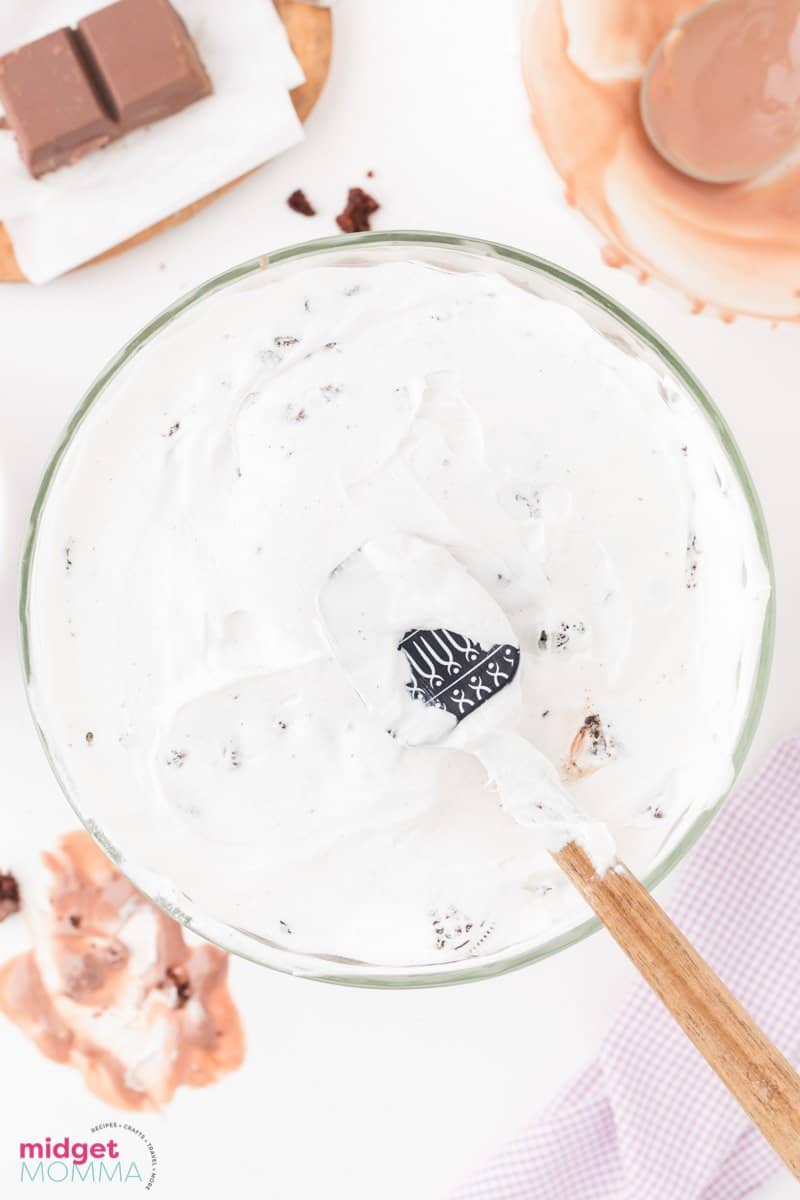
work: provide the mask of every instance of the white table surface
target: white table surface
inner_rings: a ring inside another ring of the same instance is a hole
[[[796,550],[800,406],[800,329],[692,316],[682,298],[603,266],[596,236],[566,204],[530,130],[518,68],[514,0],[406,0],[401,4],[343,0],[335,9],[336,47],[329,85],[307,128],[307,141],[182,227],[121,256],[41,288],[0,286],[0,762],[0,861],[18,829],[36,830],[44,845],[74,823],[41,753],[27,713],[17,664],[16,625],[17,556],[39,475],[60,428],[101,365],[146,320],[184,290],[233,263],[281,245],[330,233],[348,186],[363,183],[382,201],[375,228],[414,227],[461,232],[513,243],[559,261],[606,289],[655,327],[695,369],[717,399],[743,449],[763,500],[777,561],[780,600],[779,631],[769,697],[751,763],[797,727],[795,675],[800,649],[800,572]],[[243,1070],[210,1089],[181,1092],[164,1116],[137,1116],[134,1122],[151,1135],[159,1155],[158,1195],[254,1195],[283,1200],[328,1196],[353,1200],[437,1200],[540,1107],[594,1053],[632,979],[632,971],[606,935],[600,934],[568,952],[510,976],[468,987],[397,994],[348,990],[281,977],[239,960],[232,964],[232,988],[245,1017],[250,1049]],[[89,1123],[116,1115],[89,1095],[75,1072],[46,1062],[10,1024],[0,1019],[0,1110],[0,1194],[26,1194],[17,1179],[16,1142],[46,1135],[80,1134]],[[312,220],[291,213],[284,198],[301,185],[323,214]],[[760,1195],[773,1200],[800,1194],[785,1172]],[[3,926],[0,951],[21,937],[21,921]],[[5,1082],[16,1080],[12,1103]],[[63,1184],[62,1194],[85,1194]]]

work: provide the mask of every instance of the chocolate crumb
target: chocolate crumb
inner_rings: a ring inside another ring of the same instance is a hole
[[[589,747],[590,753],[597,757],[602,757],[609,753],[613,747],[613,743],[607,733],[598,713],[594,713],[587,716],[584,723],[584,727],[589,736]]]
[[[288,206],[294,211],[301,215],[310,217],[316,215],[316,210],[310,202],[303,190],[298,188],[288,197],[287,202]]]
[[[699,563],[699,557],[701,552],[698,546],[696,534],[692,534],[688,542],[686,554],[686,586],[688,590],[694,590],[697,586],[697,578]]]
[[[70,924],[73,929],[77,929],[81,927],[82,919],[79,914],[70,914],[68,919]]]
[[[431,914],[435,948],[440,951],[460,952],[466,950],[469,955],[476,955],[483,944],[494,932],[494,922],[482,920],[477,924],[466,916],[457,908],[451,906],[444,910],[436,909]]]
[[[547,649],[549,639],[547,631],[542,630],[539,637],[538,642],[539,647],[542,651]]]
[[[562,623],[555,635],[555,644],[558,649],[564,649],[569,643],[569,625],[566,623]]]
[[[608,726],[604,723],[599,714],[595,712],[587,715],[571,743],[565,767],[567,778],[579,779],[591,774],[606,762],[616,756],[617,746]]]
[[[595,713],[587,715],[584,724],[584,728],[589,735],[592,753],[596,754],[605,750],[606,746],[606,740],[599,714]]]
[[[375,174],[375,173],[372,169],[368,169],[366,173],[366,177],[369,178],[373,178]]]
[[[372,196],[359,187],[349,188],[347,204],[344,209],[336,218],[336,222],[340,229],[346,233],[365,232],[371,229],[370,218],[373,213],[379,209],[380,205]]]
[[[184,1008],[191,996],[191,988],[187,973],[183,967],[179,965],[172,967],[168,967],[165,974],[168,981],[174,986],[176,994],[176,999],[175,1008]]]
[[[286,730],[287,726],[285,722],[281,720],[278,720],[277,724],[279,728],[283,731]]]
[[[0,921],[4,920],[9,916],[19,911],[21,905],[19,888],[16,878],[9,872],[0,872]]]
[[[514,496],[515,502],[524,508],[529,518],[534,518],[542,516],[541,494],[534,489],[529,496],[523,492],[517,491]]]

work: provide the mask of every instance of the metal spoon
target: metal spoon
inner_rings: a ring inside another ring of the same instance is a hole
[[[681,172],[700,181],[720,184],[746,181],[782,161],[800,140],[800,0],[711,0],[679,20],[664,36],[651,55],[640,86],[640,112],[647,136],[658,153]]]

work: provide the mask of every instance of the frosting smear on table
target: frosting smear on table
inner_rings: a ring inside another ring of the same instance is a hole
[[[181,927],[153,905],[127,881],[83,830],[63,836],[55,850],[42,855],[48,878],[44,887],[35,870],[30,872],[25,892],[27,915],[33,937],[33,949],[0,965],[0,1011],[14,1021],[47,1058],[78,1068],[91,1091],[113,1107],[137,1110],[160,1108],[171,1101],[178,1086],[206,1086],[241,1065],[244,1055],[244,1040],[240,1019],[227,987],[228,955],[212,945],[187,946]]]
[[[660,156],[649,141],[640,116],[640,87],[652,53],[676,23],[707,4],[705,0],[531,0],[523,47],[523,67],[535,128],[566,189],[567,200],[581,210],[608,241],[603,255],[610,266],[634,265],[643,280],[653,274],[688,295],[696,312],[710,303],[728,320],[740,313],[786,321],[800,321],[800,148],[741,183],[711,184],[685,175]],[[725,152],[726,126],[720,115],[752,107],[765,89],[764,108],[773,115],[778,105],[793,123],[800,72],[800,10],[796,0],[751,0],[744,5],[716,5],[694,46],[708,54],[708,63],[695,65],[703,85],[699,96],[692,93],[690,72],[680,70],[673,56],[671,121],[690,126],[694,115],[697,133],[692,142],[693,167],[713,174]],[[744,157],[753,165],[753,145]]]
[[[769,580],[743,491],[705,416],[690,398],[565,306],[536,297],[495,273],[446,271],[410,261],[322,267],[252,277],[191,309],[137,353],[90,410],[57,471],[40,525],[32,582],[30,639],[33,703],[57,765],[82,810],[137,869],[185,894],[182,902],[292,950],[385,964],[437,963],[547,939],[586,912],[549,858],[545,831],[513,820],[474,753],[401,744],[359,696],[326,639],[317,604],[330,573],[370,539],[407,534],[447,550],[500,612],[520,650],[519,699],[502,732],[524,737],[553,763],[577,810],[607,823],[623,859],[640,872],[656,863],[727,786],[757,664]],[[483,646],[509,640],[476,618],[469,633]]]

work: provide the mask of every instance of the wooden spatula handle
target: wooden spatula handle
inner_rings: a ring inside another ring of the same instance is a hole
[[[599,876],[584,850],[573,841],[553,855],[642,975],[786,1165],[800,1180],[800,1078],[643,886],[621,863]]]

